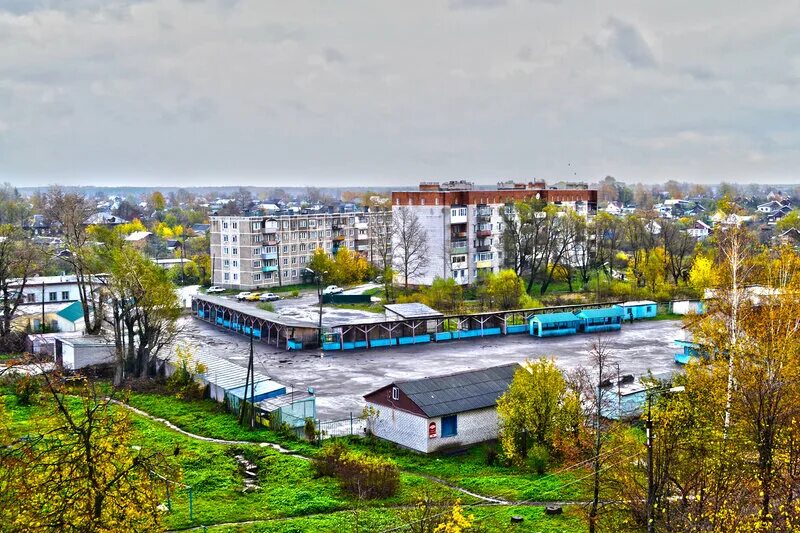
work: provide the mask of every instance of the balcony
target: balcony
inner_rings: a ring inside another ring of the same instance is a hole
[[[479,244],[481,245],[476,245],[475,250],[478,252],[486,252],[491,251],[491,245],[487,244]]]
[[[262,268],[262,272],[275,272],[279,269],[277,264],[273,265],[264,265]]]
[[[477,261],[475,265],[477,269],[490,268],[492,267],[492,261],[490,258],[489,260],[485,260]]]
[[[476,236],[480,238],[490,237],[492,234],[492,230],[490,229],[480,229],[476,231]]]
[[[467,231],[465,230],[463,231],[453,231],[451,234],[451,238],[454,239],[458,238],[463,239],[467,237]]]
[[[345,236],[343,235],[334,235],[332,238],[333,241],[337,241],[340,242],[345,240]]]
[[[265,260],[277,260],[278,256],[278,255],[277,251],[273,252],[261,253],[261,258]]]
[[[451,247],[451,255],[466,254],[468,249],[466,244],[465,242],[463,243],[453,243]]]

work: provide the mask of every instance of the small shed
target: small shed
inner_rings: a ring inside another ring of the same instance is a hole
[[[622,303],[621,305],[625,312],[625,319],[633,320],[657,317],[657,302],[646,300],[641,301],[630,301]]]
[[[498,422],[496,409],[497,399],[506,392],[520,364],[513,363],[500,366],[408,381],[396,381],[364,396],[369,407],[373,407],[378,413],[371,429],[375,436],[424,453],[428,453],[443,449],[455,449],[498,438]]]
[[[115,342],[100,336],[63,337],[59,336],[55,338],[55,363],[67,370],[78,370],[86,367],[112,364],[115,359]]]
[[[253,385],[253,398],[254,402],[259,402],[266,399],[280,396],[286,394],[286,387],[270,379],[258,381]],[[250,386],[243,386],[230,389],[225,394],[227,404],[233,412],[238,412],[240,402],[244,399],[250,402]]]
[[[615,305],[607,308],[593,309],[587,309],[575,314],[581,321],[580,326],[580,330],[584,332],[599,332],[620,330],[624,314],[623,308],[618,305]]]
[[[312,392],[304,391],[297,391],[288,393],[272,398],[261,400],[257,405],[261,415],[269,418],[270,424],[275,417],[278,423],[282,424],[286,424],[294,428],[298,428],[303,427],[307,418],[316,419],[317,415],[316,411],[315,396]]]
[[[529,319],[529,331],[530,335],[539,337],[558,336],[576,334],[578,330],[581,320],[575,314],[568,312],[560,312],[535,315]]]
[[[677,364],[685,365],[702,357],[706,357],[707,352],[701,348],[701,346],[695,342],[683,340],[675,340],[675,344],[682,350],[680,353],[676,353],[674,359]]]
[[[671,312],[674,314],[684,315],[693,314],[703,314],[705,309],[704,300],[680,300],[671,302]]]

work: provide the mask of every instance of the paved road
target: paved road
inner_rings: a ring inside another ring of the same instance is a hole
[[[594,338],[590,335],[539,339],[522,334],[512,336],[456,341],[434,344],[342,352],[326,352],[322,358],[317,351],[288,352],[256,342],[256,369],[284,384],[302,390],[313,386],[318,394],[317,405],[320,418],[327,419],[343,417],[360,411],[363,404],[363,395],[395,380],[412,379],[492,366],[542,356],[553,356],[561,367],[569,370],[588,363],[588,344]],[[623,331],[610,334],[611,346],[623,374],[644,375],[649,369],[656,373],[674,369],[675,338],[683,338],[680,321],[653,321],[623,325]],[[246,337],[233,334],[192,318],[182,318],[183,329],[180,341],[198,351],[206,351],[246,367],[249,343]]]

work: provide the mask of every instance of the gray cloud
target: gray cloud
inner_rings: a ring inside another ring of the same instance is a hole
[[[450,9],[456,10],[467,9],[492,9],[507,6],[507,0],[451,0],[449,4]]]
[[[21,184],[84,183],[108,180],[120,183],[387,184],[462,176],[489,183],[499,177],[592,178],[609,174],[628,180],[795,180],[800,160],[797,47],[796,0],[774,0],[769,7],[677,0],[667,8],[637,0],[597,0],[590,11],[578,3],[517,0],[418,0],[392,5],[369,2],[334,4],[320,0],[278,2],[271,0],[0,0],[0,180]]]
[[[610,17],[605,26],[609,33],[606,44],[607,49],[614,53],[620,58],[635,68],[652,68],[656,66],[656,60],[650,47],[636,26],[621,20],[615,17]]]

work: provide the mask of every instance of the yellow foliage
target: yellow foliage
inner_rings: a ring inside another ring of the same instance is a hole
[[[469,530],[474,520],[474,515],[465,515],[459,498],[457,499],[454,504],[445,522],[441,523],[434,529],[434,533],[463,533]]]

